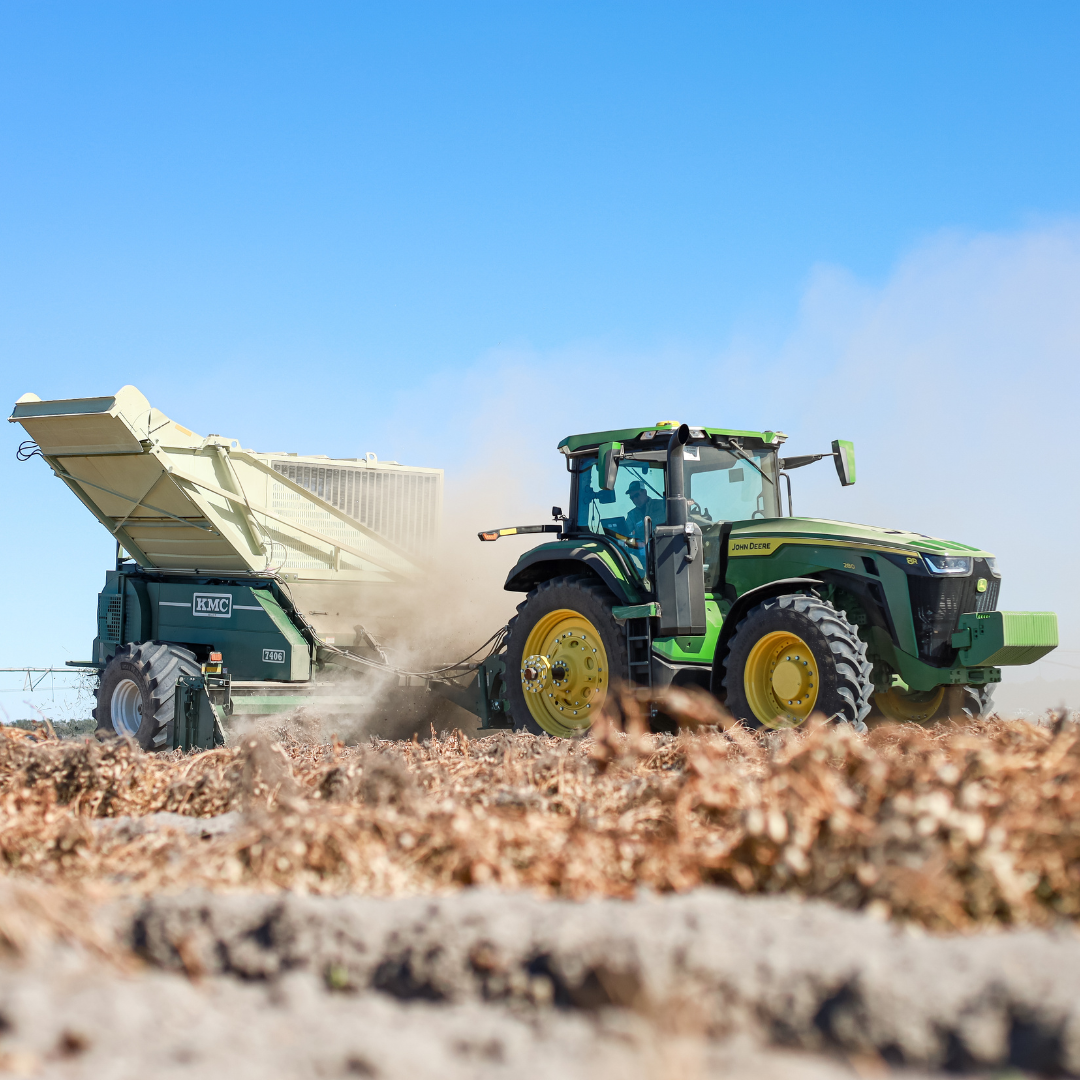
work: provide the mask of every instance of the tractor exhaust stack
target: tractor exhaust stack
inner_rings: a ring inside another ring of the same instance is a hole
[[[667,460],[668,482],[666,501],[667,507],[667,525],[682,526],[687,523],[684,471],[684,447],[691,437],[688,425],[682,423],[671,436],[667,450]]]

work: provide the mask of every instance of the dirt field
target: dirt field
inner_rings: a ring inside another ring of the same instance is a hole
[[[685,727],[679,736],[645,735],[635,700],[587,741],[573,743],[508,734],[349,746],[320,742],[300,723],[247,737],[237,746],[195,756],[147,756],[129,744],[47,740],[12,731],[0,738],[0,849],[6,868],[0,912],[0,1068],[32,1075],[417,1076],[437,1071],[452,1076],[879,1076],[892,1070],[1001,1069],[1080,1072],[1080,733],[1073,723],[977,722],[934,729],[884,726],[863,737],[836,726],[762,735],[727,725],[705,698],[679,697],[664,705]]]

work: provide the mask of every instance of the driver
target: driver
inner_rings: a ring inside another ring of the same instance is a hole
[[[630,538],[641,541],[645,539],[644,518],[651,518],[653,525],[662,524],[666,521],[666,504],[663,498],[650,498],[650,488],[641,480],[636,480],[630,483],[627,492],[635,507],[626,514],[626,528]]]

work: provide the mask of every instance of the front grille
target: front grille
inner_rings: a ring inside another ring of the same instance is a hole
[[[937,666],[950,666],[955,659],[956,651],[951,644],[951,636],[956,630],[959,617],[962,613],[991,611],[996,609],[1001,579],[991,575],[985,562],[976,559],[972,575],[965,577],[908,577],[913,617],[920,659]],[[984,593],[977,592],[977,581],[983,577],[989,583]]]

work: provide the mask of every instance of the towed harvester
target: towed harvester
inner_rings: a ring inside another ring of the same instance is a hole
[[[99,672],[96,715],[99,730],[133,736],[147,749],[214,745],[224,739],[223,722],[232,713],[266,714],[315,703],[329,712],[348,712],[365,699],[328,677],[345,669],[380,669],[410,682],[387,665],[385,654],[358,615],[392,611],[396,589],[417,580],[439,541],[442,493],[442,470],[408,467],[374,458],[338,459],[250,451],[228,438],[198,435],[162,414],[133,386],[107,397],[43,401],[30,393],[19,399],[11,416],[32,438],[19,449],[22,458],[39,455],[117,540],[117,560],[97,601],[97,630],[90,661],[76,665]],[[450,667],[440,674],[453,694],[452,678],[473,670]]]

